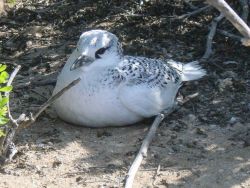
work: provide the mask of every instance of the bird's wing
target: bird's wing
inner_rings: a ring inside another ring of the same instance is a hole
[[[166,63],[163,61],[159,59],[153,59],[142,57],[125,56],[125,57],[121,62],[118,67],[118,70],[121,76],[122,75],[125,79],[127,84],[133,85],[137,85],[142,83],[146,83],[152,87],[156,86],[159,87],[164,87],[169,83],[177,83],[181,82],[180,77],[181,72],[170,64],[171,63]]]
[[[123,76],[123,84],[120,85],[119,98],[123,105],[130,110],[144,117],[150,117],[173,105],[175,101],[176,94],[181,84],[180,81],[180,76],[177,71],[160,60],[154,59],[150,59],[142,57],[126,57],[123,61],[118,68],[119,73]]]

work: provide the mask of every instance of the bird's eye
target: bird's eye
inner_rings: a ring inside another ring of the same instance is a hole
[[[99,59],[100,57],[101,59],[100,55],[104,54],[104,52],[110,47],[106,47],[98,49],[95,53],[95,58]]]

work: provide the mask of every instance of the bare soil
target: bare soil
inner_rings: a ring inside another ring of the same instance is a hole
[[[92,29],[105,29],[114,33],[120,38],[126,54],[162,58],[171,58],[185,62],[199,59],[204,53],[208,27],[214,15],[219,14],[214,10],[210,10],[186,19],[173,19],[177,16],[192,11],[191,7],[182,1],[150,1],[142,6],[136,1],[66,1],[42,0],[38,1],[24,0],[16,2],[15,6],[6,10],[6,16],[0,18],[0,62],[8,64],[10,69],[17,64],[22,65],[22,69],[14,81],[14,90],[11,97],[11,110],[16,117],[21,113],[35,112],[50,96],[54,86],[56,77],[70,54],[82,32]],[[206,62],[202,62],[208,73],[204,79],[185,84],[180,91],[185,96],[199,91],[199,96],[187,104],[177,112],[166,118],[158,130],[157,135],[149,149],[148,155],[136,176],[134,187],[201,188],[250,188],[250,94],[250,79],[249,50],[236,41],[217,34],[213,44],[215,54]],[[135,125],[119,128],[111,128],[93,129],[74,126],[61,121],[52,110],[48,109],[33,126],[19,131],[15,142],[19,151],[13,161],[0,168],[0,187],[7,188],[19,188],[96,187],[123,187],[125,177],[129,167],[133,160],[152,121],[148,120]],[[223,20],[223,29],[235,32],[232,26]],[[197,1],[194,5],[200,7],[205,5]]]

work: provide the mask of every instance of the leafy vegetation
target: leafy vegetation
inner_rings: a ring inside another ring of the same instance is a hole
[[[6,92],[10,92],[12,90],[12,86],[6,86],[7,80],[8,82],[9,75],[6,71],[7,66],[2,64],[0,64],[0,126],[2,126],[6,124],[9,120],[6,116],[8,111],[7,102],[8,104],[9,99],[10,98],[5,95]],[[0,129],[0,137],[4,136],[4,133],[2,129]]]
[[[7,0],[6,2],[9,4],[15,4],[16,2],[16,0]]]

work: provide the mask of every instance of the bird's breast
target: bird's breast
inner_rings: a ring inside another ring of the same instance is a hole
[[[58,115],[63,119],[69,122],[81,125],[93,126],[97,127],[102,126],[117,125],[124,125],[133,123],[141,119],[143,117],[139,117],[132,112],[127,109],[121,102],[119,98],[119,85],[114,80],[109,77],[105,77],[105,74],[99,73],[99,75],[95,73],[94,75],[89,73],[82,76],[80,83],[73,87],[62,95],[56,102],[55,104]]]

